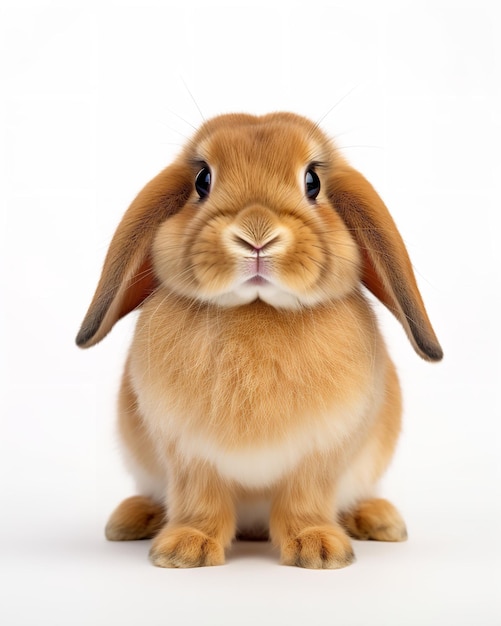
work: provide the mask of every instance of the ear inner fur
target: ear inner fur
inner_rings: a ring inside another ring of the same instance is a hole
[[[361,250],[364,262],[363,271],[363,281],[367,288],[397,317],[404,327],[415,350],[424,359],[434,361],[441,360],[443,354],[430,322],[422,300],[405,246],[385,205],[370,183],[359,172],[346,165],[339,166],[329,182],[328,194],[331,202],[351,231]]]
[[[156,284],[149,258],[151,243],[159,224],[179,210],[187,201],[192,191],[192,170],[183,165],[172,165],[164,170],[145,186],[126,212],[113,237],[103,268],[102,274],[93,299],[76,339],[77,346],[84,348],[89,347],[100,341],[120,318],[139,306],[154,291]]]

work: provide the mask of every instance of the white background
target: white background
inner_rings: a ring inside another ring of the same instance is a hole
[[[0,326],[1,407],[0,622],[8,626],[32,625],[289,624],[489,626],[500,623],[500,382],[499,295],[500,281],[499,222],[501,159],[501,26],[496,3],[267,2],[160,2],[30,3],[17,0],[0,8],[1,117]],[[375,185],[390,208],[408,246],[427,307],[446,354],[443,364],[431,365],[417,358],[398,323],[379,305],[378,311],[401,375],[406,401],[404,429],[397,455],[385,480],[383,492],[399,506],[407,521],[410,538],[406,544],[355,543],[357,562],[345,570],[317,572],[279,566],[277,554],[266,544],[237,544],[222,567],[182,571],[153,568],[147,561],[148,543],[110,544],[103,539],[106,516],[122,498],[132,494],[132,484],[122,467],[114,429],[115,394],[134,319],[124,319],[101,345],[82,353],[73,340],[90,300],[112,232],[135,193],[171,160],[202,118],[229,111],[265,112],[289,109],[319,120],[351,160]]]

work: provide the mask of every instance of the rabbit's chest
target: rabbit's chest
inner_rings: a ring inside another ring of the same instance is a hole
[[[321,320],[285,319],[264,308],[257,311],[240,311],[240,318],[224,310],[216,320],[187,319],[156,337],[139,326],[131,356],[131,368],[141,413],[158,440],[173,445],[187,459],[205,459],[214,464],[223,476],[251,487],[264,486],[275,480],[287,469],[293,468],[306,453],[341,447],[368,418],[370,407],[376,400],[378,386],[373,365],[359,339],[341,333],[336,346],[328,345],[332,339],[321,332]]]

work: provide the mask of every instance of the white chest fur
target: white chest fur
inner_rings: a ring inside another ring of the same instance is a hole
[[[340,404],[321,415],[306,416],[302,423],[294,428],[283,432],[272,441],[257,441],[243,445],[230,446],[223,444],[225,437],[219,437],[208,428],[200,429],[193,428],[193,424],[199,421],[171,413],[171,407],[163,407],[160,399],[143,388],[139,398],[139,406],[158,449],[159,456],[163,456],[169,445],[173,445],[186,463],[195,460],[207,461],[216,468],[222,477],[238,483],[245,488],[258,489],[269,487],[299,464],[304,457],[310,454],[339,450],[371,419],[379,402],[373,391],[349,404]]]

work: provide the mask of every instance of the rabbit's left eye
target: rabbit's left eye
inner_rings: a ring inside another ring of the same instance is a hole
[[[195,188],[199,196],[202,200],[206,198],[209,195],[211,186],[211,170],[207,167],[203,167],[198,173],[195,180]]]
[[[316,199],[320,191],[320,180],[317,174],[313,169],[306,170],[305,179],[305,192],[308,199],[312,200]]]

